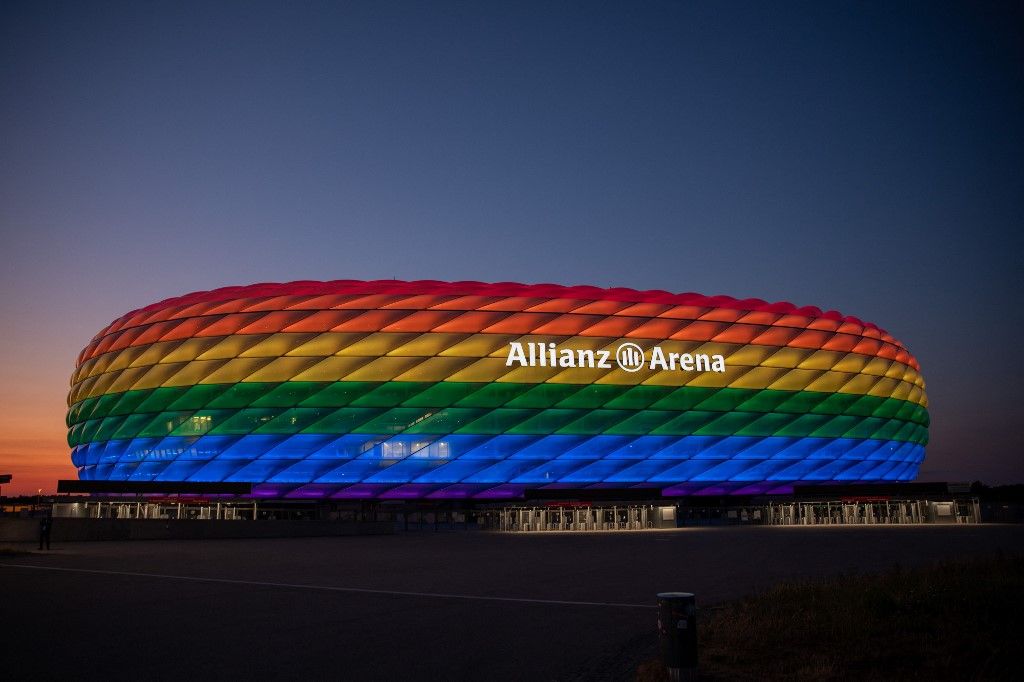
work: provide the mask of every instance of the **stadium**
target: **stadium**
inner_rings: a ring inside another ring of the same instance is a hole
[[[832,311],[759,300],[614,288],[469,282],[339,281],[259,284],[186,294],[127,313],[99,332],[79,355],[68,400],[68,444],[81,481],[250,484],[253,497],[334,499],[513,500],[567,491],[641,493],[651,497],[784,494],[803,484],[900,482],[913,480],[924,457],[928,434],[927,400],[917,361],[900,342],[875,325]]]

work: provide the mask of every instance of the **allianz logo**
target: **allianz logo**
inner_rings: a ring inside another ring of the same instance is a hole
[[[627,372],[636,372],[646,368],[650,370],[713,372],[722,373],[727,370],[723,355],[718,355],[665,352],[659,345],[650,349],[649,354],[634,342],[622,342],[616,350],[613,359],[611,350],[574,349],[560,348],[556,343],[520,342],[510,342],[505,366],[536,367],[613,369],[617,366]]]

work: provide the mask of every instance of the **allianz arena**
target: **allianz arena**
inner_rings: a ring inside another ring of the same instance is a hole
[[[928,424],[927,401],[917,362],[902,344],[875,325],[831,311],[759,300],[625,289],[469,282],[340,280],[231,287],[172,298],[126,314],[103,329],[81,353],[71,383],[67,421],[72,459],[83,481],[249,482],[256,496],[332,498],[514,498],[560,490],[650,489],[652,496],[787,493],[798,483],[912,481],[924,457]]]

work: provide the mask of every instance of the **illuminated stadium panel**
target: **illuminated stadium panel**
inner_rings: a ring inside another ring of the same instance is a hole
[[[871,323],[818,308],[692,294],[546,285],[342,280],[250,285],[189,294],[130,312],[109,325],[80,353],[69,397],[69,445],[81,480],[253,482],[256,495],[349,498],[510,498],[535,489],[651,489],[653,495],[787,492],[798,482],[906,481],[915,478],[927,441],[927,401],[917,362],[899,342]]]

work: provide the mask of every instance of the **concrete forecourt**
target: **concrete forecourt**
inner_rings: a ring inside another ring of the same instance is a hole
[[[782,580],[926,564],[937,560],[980,555],[1024,546],[1024,527],[1001,525],[917,526],[853,527],[730,527],[620,533],[509,534],[468,532],[406,533],[390,536],[184,542],[102,542],[55,546],[51,553],[0,554],[0,576],[7,613],[18,615],[4,635],[10,653],[2,665],[12,679],[93,679],[129,676],[151,679],[221,678],[398,679],[456,680],[495,679],[619,679],[631,677],[639,662],[654,655],[655,593],[668,590],[694,591],[704,606],[754,592]]]

